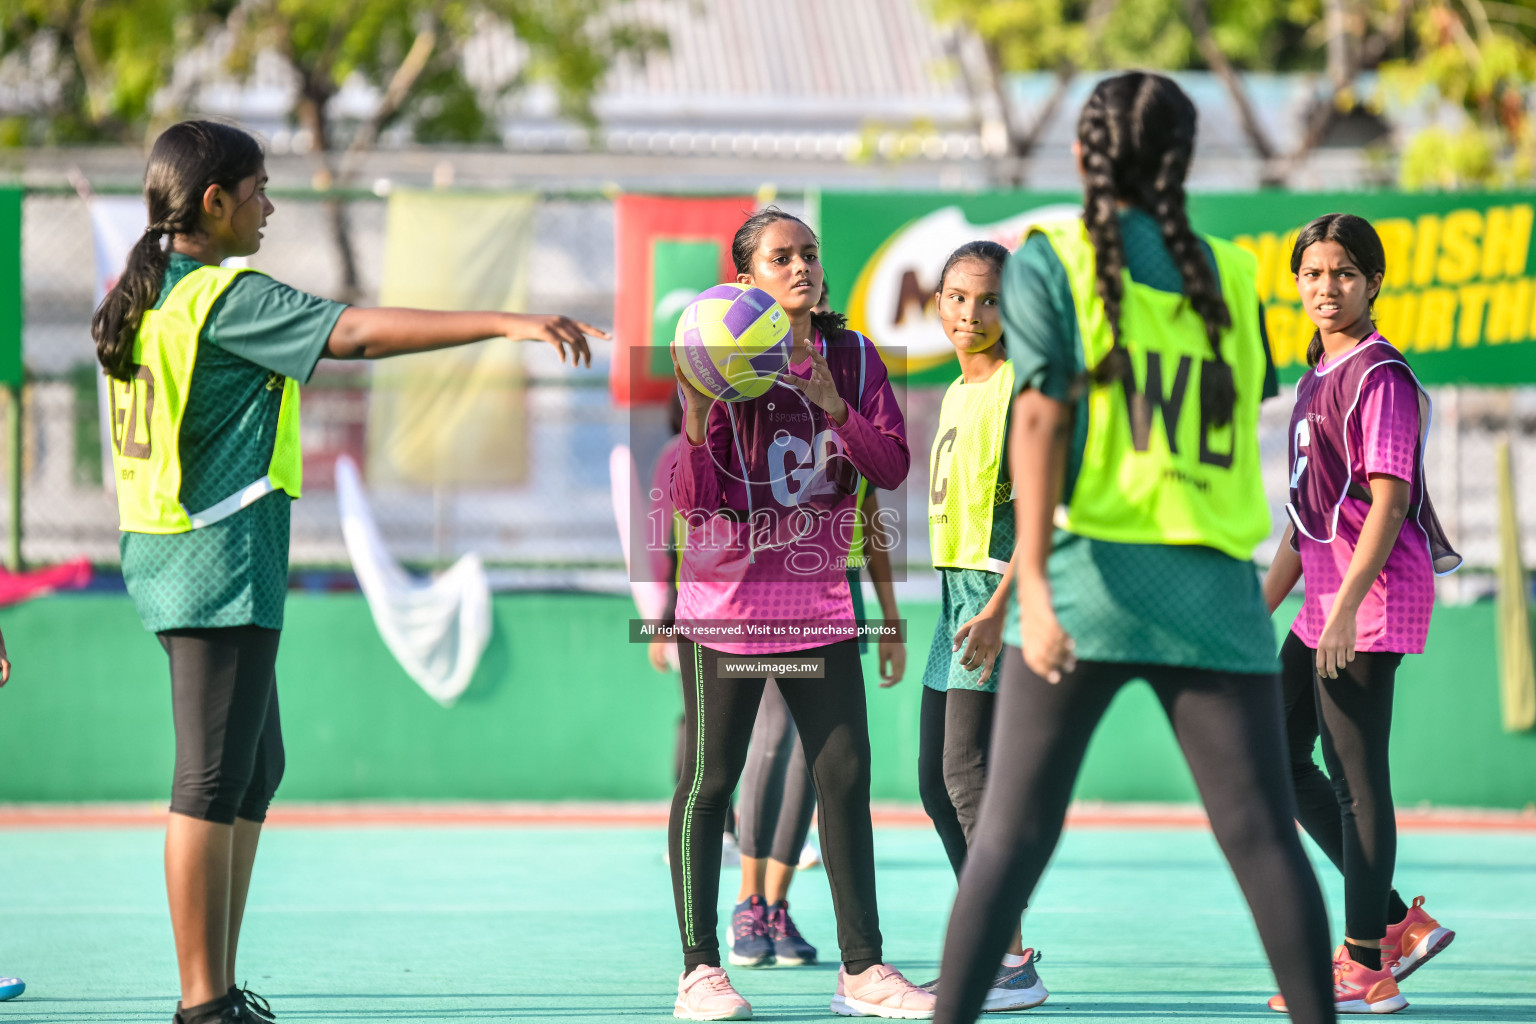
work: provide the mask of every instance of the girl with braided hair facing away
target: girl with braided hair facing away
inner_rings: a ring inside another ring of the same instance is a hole
[[[958,357],[961,373],[945,393],[931,456],[928,490],[930,551],[941,581],[942,602],[923,677],[918,762],[919,794],[958,879],[964,864],[985,786],[1007,606],[1013,575],[1015,524],[1010,476],[1005,456],[1008,415],[1014,395],[1014,370],[1006,355],[999,305],[1002,274],[1009,250],[994,241],[972,241],[954,250],[945,262],[935,300],[940,322]],[[1048,994],[1033,965],[1037,956],[1015,931],[982,1006],[989,1011],[1028,1009],[1045,1001]]]
[[[176,749],[164,870],[181,981],[175,1024],[238,1024],[271,1020],[268,1003],[236,985],[237,944],[263,821],[285,767],[275,670],[288,578],[290,503],[301,489],[298,382],[307,381],[320,358],[370,359],[460,345],[494,337],[544,340],[575,361],[591,363],[585,334],[608,335],[562,316],[354,308],[302,292],[254,271],[222,267],[224,259],[255,254],[273,205],[267,197],[263,150],[250,134],[227,124],[189,120],[169,127],[154,143],[146,169],[144,193],[150,222],[119,279],[94,314],[92,329],[100,361],[110,380],[114,474],[119,506],[123,579],[146,629],[156,634],[169,659]]]
[[[1193,151],[1197,112],[1169,78],[1132,72],[1099,81],[1080,115],[1076,150],[1086,187],[1083,218],[1038,225],[1006,265],[1002,291],[1003,325],[1016,382],[1008,444],[1017,519],[1016,613],[1008,616],[987,783],[946,937],[935,1019],[949,1023],[975,1020],[1011,934],[1060,837],[1073,786],[1094,729],[1115,695],[1129,680],[1146,679],[1163,707],[1205,804],[1213,832],[1239,883],[1292,1016],[1309,1024],[1334,1020],[1326,911],[1297,832],[1285,754],[1275,642],[1251,553],[1271,530],[1260,470],[1257,429],[1259,401],[1276,390],[1250,258],[1228,243],[1194,235],[1186,216],[1184,182]]]
[[[1384,248],[1373,226],[1360,217],[1335,212],[1305,225],[1294,244],[1291,266],[1304,307],[1318,328],[1307,350],[1308,372],[1298,381],[1290,431],[1290,522],[1265,578],[1264,591],[1271,612],[1303,578],[1304,602],[1281,647],[1281,670],[1287,734],[1300,823],[1344,876],[1346,939],[1335,953],[1340,1012],[1391,1012],[1408,1006],[1396,983],[1448,946],[1455,936],[1426,913],[1420,896],[1408,907],[1392,887],[1396,848],[1395,814],[1390,785],[1389,745],[1395,674],[1405,654],[1423,653],[1433,607],[1435,576],[1456,570],[1462,559],[1451,548],[1429,500],[1422,463],[1431,405],[1402,354],[1375,330],[1371,310],[1386,269]],[[1319,737],[1327,775],[1312,759]],[[1282,1011],[1287,1003],[1277,995],[1269,1005]]]
[[[749,1019],[753,1011],[722,970],[716,911],[720,882],[719,839],[728,800],[740,778],[767,677],[772,674],[798,731],[816,794],[819,835],[835,913],[841,966],[830,1008],[840,1015],[927,1018],[934,999],[884,962],[878,915],[870,801],[871,761],[864,681],[846,569],[860,477],[889,490],[904,481],[910,461],[902,415],[879,354],[867,337],[843,327],[841,316],[813,312],[824,287],[819,242],[804,222],[770,206],[747,219],[732,240],[737,282],[764,290],[786,313],[794,335],[789,364],[763,396],[739,402],[714,401],[676,370],[685,406],[684,441],[672,479],[673,502],[686,521],[676,618],[687,722],[684,776],[673,795],[668,842],[683,961],[673,1014],[694,1020]],[[793,655],[819,663],[820,679],[776,671],[754,676],[736,668],[744,654],[782,665]],[[741,638],[716,634],[711,623],[746,624]]]

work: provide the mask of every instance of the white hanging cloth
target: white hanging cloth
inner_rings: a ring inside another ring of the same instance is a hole
[[[428,694],[445,707],[450,707],[469,685],[491,634],[490,589],[482,562],[476,553],[467,554],[434,579],[422,580],[407,574],[388,552],[374,520],[354,461],[346,455],[337,459],[335,478],[343,535],[353,567],[381,637],[401,666]]]

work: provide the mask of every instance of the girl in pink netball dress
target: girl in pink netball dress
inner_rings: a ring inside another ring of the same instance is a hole
[[[1304,579],[1304,603],[1280,651],[1287,729],[1300,822],[1345,877],[1346,939],[1334,957],[1338,1012],[1391,1012],[1407,1005],[1394,983],[1445,948],[1455,935],[1424,913],[1422,896],[1408,908],[1392,887],[1396,842],[1388,753],[1395,673],[1405,654],[1422,653],[1434,602],[1434,578],[1459,566],[1436,517],[1425,486],[1423,450],[1430,419],[1430,403],[1402,354],[1375,330],[1370,312],[1386,271],[1383,245],[1367,220],[1347,214],[1329,214],[1313,221],[1300,232],[1290,261],[1305,310],[1318,328],[1307,352],[1310,369],[1298,383],[1290,433],[1290,523],[1266,577],[1265,596],[1272,612],[1300,579]],[[1326,775],[1313,762],[1312,749],[1320,734]],[[1285,1009],[1278,995],[1270,1007]]]
[[[752,1011],[722,970],[717,925],[721,832],[729,799],[741,775],[767,677],[773,676],[801,737],[819,808],[819,835],[831,892],[842,964],[830,1008],[839,1015],[931,1018],[934,998],[884,962],[876,901],[870,798],[870,750],[863,675],[846,568],[861,477],[874,487],[894,489],[906,478],[910,462],[903,417],[879,355],[867,337],[845,328],[841,316],[813,312],[824,287],[819,242],[807,224],[770,207],[751,216],[737,232],[731,249],[738,282],[765,290],[788,315],[794,334],[789,366],[765,395],[739,402],[715,401],[678,374],[685,410],[683,441],[671,482],[671,498],[686,522],[676,617],[686,720],[683,776],[674,795],[669,826],[669,852],[684,964],[673,1014],[693,1020],[749,1019]],[[778,668],[792,662],[809,667],[810,674]]]

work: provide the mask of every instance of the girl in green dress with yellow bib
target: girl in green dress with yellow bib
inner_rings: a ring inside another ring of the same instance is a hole
[[[114,474],[121,520],[123,577],[146,629],[157,634],[170,662],[176,757],[165,851],[166,880],[181,983],[176,1024],[270,1021],[266,1002],[236,987],[236,948],[261,828],[285,764],[274,673],[288,579],[289,505],[301,489],[297,383],[307,381],[320,358],[372,359],[501,337],[544,340],[579,362],[591,362],[584,334],[607,335],[562,316],[353,308],[290,288],[261,273],[220,266],[227,259],[255,254],[273,205],[267,197],[263,150],[252,136],[230,125],[193,120],[172,126],[157,139],[147,165],[144,191],[150,223],[92,321],[99,359],[110,379]]]
[[[1164,709],[1205,804],[1211,827],[1242,888],[1292,1018],[1314,1024],[1334,1020],[1327,920],[1319,886],[1297,835],[1283,730],[1275,639],[1251,554],[1272,526],[1259,470],[1258,403],[1275,390],[1250,256],[1228,243],[1194,234],[1186,215],[1184,183],[1193,153],[1196,108],[1173,81],[1152,73],[1127,73],[1099,81],[1079,117],[1077,146],[1085,187],[1083,216],[1037,225],[1004,269],[1002,320],[1016,381],[1009,444],[1017,525],[1016,610],[1008,619],[986,789],[946,938],[935,1020],[946,1024],[974,1020],[994,977],[998,960],[1058,841],[1081,762],[1097,723],[1126,682],[1145,678]],[[1084,935],[1085,949],[1113,949],[1113,935]],[[1133,910],[1125,920],[1152,924],[1156,918]]]
[[[985,785],[1008,593],[1012,578],[1015,528],[1005,447],[1015,371],[1006,357],[999,307],[1002,271],[1009,251],[994,241],[972,241],[955,250],[945,262],[936,299],[941,324],[959,359],[961,374],[945,393],[930,459],[928,498],[931,556],[941,578],[942,603],[923,678],[918,766],[920,795],[958,879],[968,849]],[[1036,956],[1015,932],[982,1007],[989,1011],[1026,1009],[1044,1002],[1048,994],[1033,965]]]

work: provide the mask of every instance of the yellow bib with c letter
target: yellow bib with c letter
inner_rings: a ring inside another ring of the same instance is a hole
[[[995,515],[1011,515],[1012,486],[1006,479],[1006,426],[1014,392],[1015,373],[1012,362],[1005,361],[987,381],[968,384],[961,378],[951,384],[943,399],[930,462],[929,513],[930,548],[933,567],[985,570],[1000,574],[1006,571],[1008,560],[996,558],[991,548]]]

